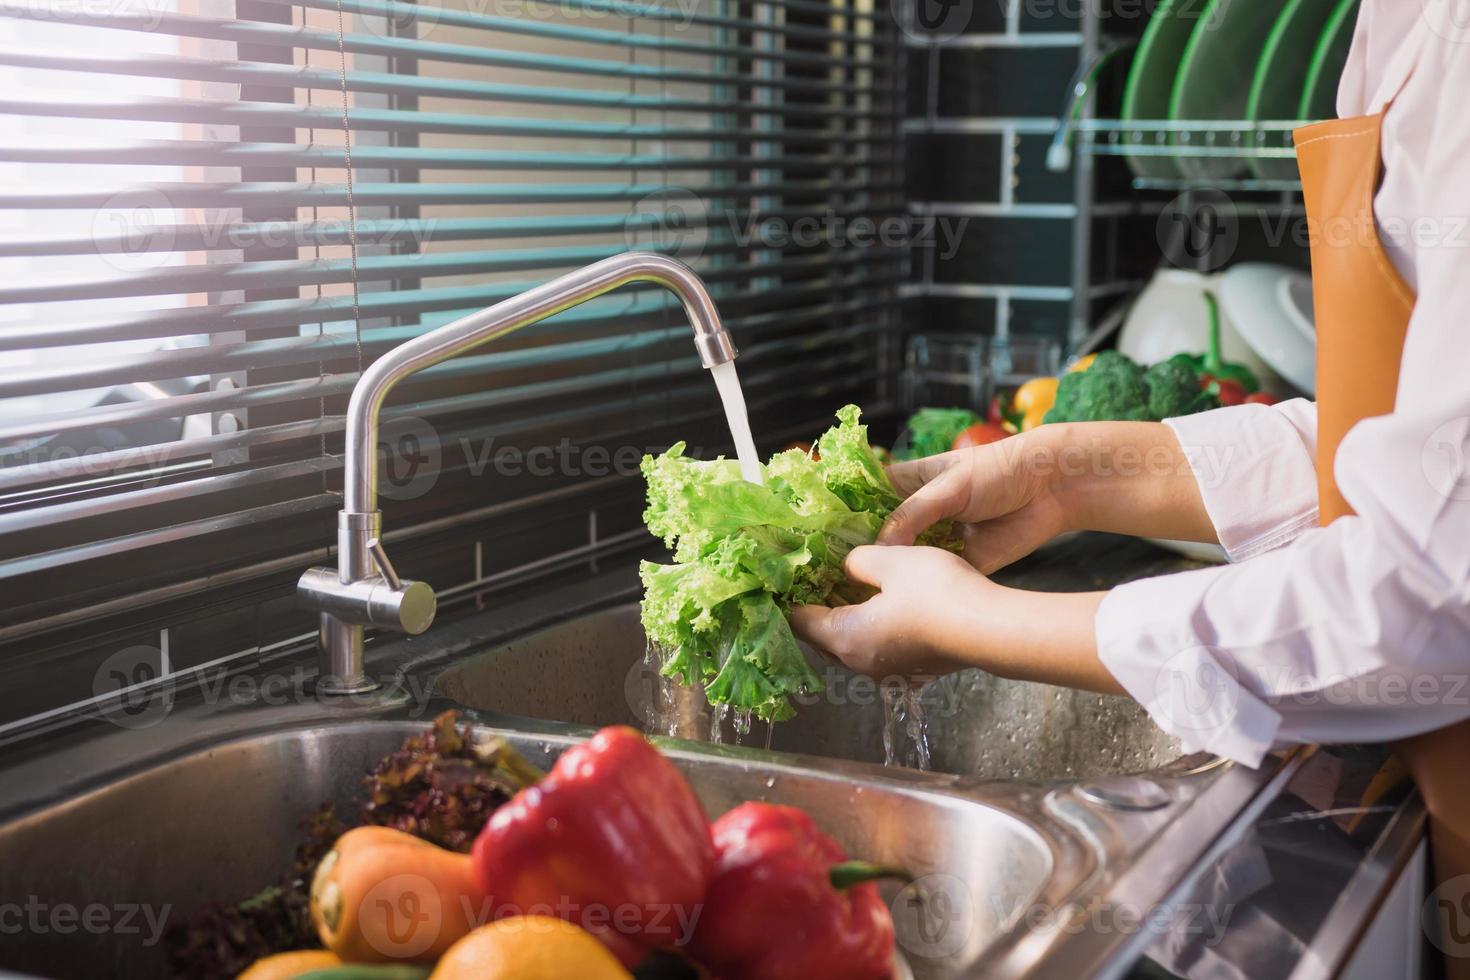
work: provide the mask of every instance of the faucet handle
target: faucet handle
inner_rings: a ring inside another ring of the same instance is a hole
[[[374,538],[365,543],[380,575],[371,576],[352,582],[341,582],[336,568],[319,567],[308,569],[298,582],[298,596],[305,606],[330,615],[350,624],[382,627],[413,635],[422,634],[433,623],[437,604],[436,596],[431,586],[424,582],[400,579],[378,540]]]
[[[403,585],[386,552],[379,538],[373,537],[365,543],[381,575],[393,590],[398,591],[402,589]]]

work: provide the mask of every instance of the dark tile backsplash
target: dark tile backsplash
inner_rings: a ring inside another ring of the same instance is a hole
[[[945,284],[974,284],[1065,287],[1070,284],[1070,253],[1073,224],[1070,220],[988,216],[970,218],[960,239],[960,245],[955,255],[947,260],[936,255],[934,271],[935,282]]]
[[[913,312],[926,325],[926,329],[936,333],[990,333],[996,317],[996,300],[988,298],[975,298],[932,295],[919,298]]]
[[[914,135],[909,141],[907,166],[908,194],[911,201],[996,202],[1001,200],[1003,183],[1010,179],[1006,161],[1006,138],[1000,134],[963,134],[933,133]]]
[[[970,30],[984,40],[957,38],[952,44],[916,45],[910,49],[910,106],[912,117],[906,148],[909,199],[914,207],[946,225],[957,245],[948,256],[938,251],[913,267],[925,296],[908,307],[910,328],[915,331],[992,333],[1000,322],[1008,323],[1012,331],[1064,336],[1068,317],[1073,217],[1055,206],[1073,204],[1074,175],[1046,170],[1045,155],[1068,82],[1077,65],[1080,8],[1066,0],[977,0]],[[1021,304],[1020,297],[1033,296],[1039,286],[1057,298]]]
[[[1064,301],[1030,300],[1012,300],[1010,328],[1013,335],[1038,335],[1049,336],[1065,343],[1070,313],[1070,304]]]
[[[938,105],[940,117],[1055,117],[1059,111],[1067,83],[1077,65],[1077,49],[1073,47],[1010,47],[989,46],[978,48],[945,48],[940,53]]]
[[[1015,156],[1015,170],[1016,182],[1014,190],[1015,200],[1025,203],[1072,203],[1074,199],[1074,174],[1070,169],[1057,174],[1047,169],[1045,161],[1047,150],[1053,140],[1051,134],[1019,134],[1012,152]]]
[[[1089,1],[1096,4],[1096,0],[1016,0],[1019,4],[1019,29],[1023,32],[1081,32],[1084,12]]]

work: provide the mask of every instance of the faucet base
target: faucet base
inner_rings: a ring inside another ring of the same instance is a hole
[[[381,688],[382,684],[373,678],[363,675],[353,678],[343,678],[332,675],[321,675],[316,679],[313,689],[318,696],[344,696],[370,693]]]
[[[368,693],[381,687],[380,683],[362,670],[364,631],[362,626],[346,622],[328,613],[321,613],[320,620],[321,671],[313,687],[316,693],[327,697]]]

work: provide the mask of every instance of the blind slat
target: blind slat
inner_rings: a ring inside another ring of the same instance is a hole
[[[117,514],[121,512],[219,493],[223,493],[297,478],[334,472],[341,468],[341,456],[327,456],[254,467],[147,487],[124,495],[72,499],[18,512],[0,513],[0,535]],[[835,350],[842,351],[841,344],[872,332],[873,327],[850,327],[817,338],[830,342]],[[861,364],[861,358],[848,351],[825,358],[818,370],[845,370]],[[604,386],[621,386],[630,381],[637,368],[599,374]],[[752,372],[746,383],[754,393],[773,382],[772,376]],[[696,357],[680,360],[675,376],[701,371]],[[493,405],[492,398],[472,396],[476,407]],[[770,345],[769,353],[779,353],[791,348],[789,344]],[[601,405],[588,406],[588,414],[607,408],[605,400]],[[777,373],[789,378],[790,369]],[[424,449],[437,449],[437,444]]]
[[[605,245],[517,250],[429,252],[359,257],[355,263],[350,259],[261,261],[225,265],[174,267],[91,280],[18,283],[0,286],[0,304],[54,302],[123,297],[214,292],[265,287],[290,287],[350,282],[355,268],[360,279],[421,278],[501,273],[585,265],[627,250],[626,244],[618,248]],[[716,242],[703,247],[706,255],[736,254],[749,246],[739,242]],[[806,258],[771,266],[770,276],[822,261]],[[878,262],[888,256],[875,250],[870,257]]]
[[[669,220],[661,214],[636,213],[627,215],[483,219],[359,219],[355,224],[343,221],[224,221],[211,225],[155,224],[116,234],[0,236],[0,257],[52,255],[201,251],[242,248],[261,243],[291,243],[305,247],[350,244],[354,231],[359,244],[365,246],[512,238],[617,235],[640,237],[668,229]],[[865,217],[874,220],[906,215],[907,209],[896,196],[889,200],[878,197],[863,206],[783,208],[758,211],[722,210],[717,214],[685,214],[683,227],[694,230],[716,227],[750,229],[771,221],[792,222],[826,219],[844,221]],[[0,350],[8,346],[7,334],[0,332]],[[45,343],[43,334],[28,342]]]
[[[351,113],[352,130],[567,139],[602,139],[661,142],[690,142],[753,141],[770,144],[827,146],[894,145],[897,130],[853,132],[836,127],[814,127],[809,123],[799,128],[779,129],[717,125],[690,126],[614,122],[610,123],[399,110],[354,108]],[[311,129],[341,129],[341,108],[246,101],[222,101],[161,96],[100,99],[60,94],[27,98],[0,97],[0,114],[43,116],[49,118],[102,119],[252,127]],[[791,113],[820,121],[821,111],[790,107]],[[774,117],[788,110],[777,106],[748,110]]]
[[[313,377],[298,381],[274,382],[229,389],[169,396],[142,401],[63,411],[30,418],[24,422],[0,427],[0,443],[19,443],[52,433],[124,425],[137,422],[243,409],[295,401],[310,401],[349,393],[356,374],[344,374],[330,377]],[[437,377],[474,375],[479,366],[472,357],[442,365],[416,376],[403,383],[404,388],[430,383]],[[890,288],[898,282],[898,276],[887,278],[864,277],[864,282],[873,282],[878,288]],[[823,291],[829,294],[852,288],[852,283],[827,285]],[[870,308],[879,305],[869,298],[864,304]]]
[[[655,183],[623,184],[465,184],[355,183],[350,192],[346,184],[161,182],[91,188],[35,186],[19,191],[0,190],[0,209],[27,210],[147,207],[158,209],[201,207],[224,208],[269,205],[303,207],[344,207],[353,202],[359,207],[403,205],[605,203],[651,199],[661,195],[712,200],[771,195],[800,198],[898,190],[899,184],[817,180],[793,182],[712,184],[690,187]]]
[[[827,171],[851,162],[834,156],[763,155],[679,155],[450,149],[367,145],[352,147],[354,168],[409,168],[423,170],[480,170],[527,169],[581,171],[718,171],[775,168],[798,172]],[[74,139],[63,142],[0,142],[0,162],[83,164],[90,166],[139,166],[259,167],[274,166],[340,168],[345,162],[341,148],[253,142],[249,143],[202,140],[143,140],[90,145]],[[874,154],[872,164],[892,163],[892,159]]]
[[[0,349],[39,345],[54,346],[146,338],[204,335],[255,329],[275,329],[338,321],[352,317],[351,296],[325,296],[313,299],[263,300],[196,308],[155,309],[63,322],[50,321],[29,328],[11,327],[0,330]],[[478,286],[372,291],[360,295],[360,308],[364,318],[384,316],[421,316],[428,313],[479,309],[515,295],[535,283],[514,283]],[[721,310],[735,311],[775,300],[786,302],[830,286],[789,285],[785,287],[768,287],[753,295],[729,295],[720,298]],[[857,252],[800,268],[806,272],[829,272],[843,288],[862,284],[841,279],[847,267],[881,265],[870,257]],[[743,266],[712,270],[703,277],[711,284],[724,284],[766,276],[765,269]],[[572,319],[584,312],[573,310],[561,315]]]
[[[396,23],[431,28],[439,24],[563,39],[570,41],[719,55],[729,50],[717,45],[694,44],[662,36],[591,29],[541,22],[532,17],[513,18],[452,9],[440,5],[428,10],[415,3],[342,0],[342,9],[388,17]],[[628,18],[702,25],[811,41],[824,47],[835,42],[873,45],[879,52],[891,49],[894,43],[890,37],[833,28],[714,15],[685,6],[665,8],[649,4],[602,2],[595,0],[562,0],[563,9]],[[833,9],[821,3],[807,3],[802,0],[779,0],[771,6],[791,11],[811,11],[821,7],[822,14],[831,15]],[[336,11],[337,0],[269,0],[269,2]],[[844,10],[843,18],[868,23],[874,19],[870,12]],[[780,52],[763,52],[765,57],[779,57]]]
[[[117,355],[101,360],[63,365],[52,369],[36,368],[0,374],[0,398],[45,394],[54,391],[80,390],[216,374],[227,374],[234,371],[332,363],[354,357],[359,343],[356,334],[325,333],[312,336],[263,340]],[[632,324],[623,324],[621,315],[605,319],[608,324],[625,328],[594,339],[550,343],[524,349],[487,353],[479,363],[487,371],[505,372],[549,366],[565,361],[617,354],[634,354],[641,350],[658,347],[685,329],[632,332]],[[422,332],[416,326],[367,329],[361,334],[361,348],[365,356],[376,357]],[[787,313],[791,324],[805,322],[798,309]]]
[[[0,65],[56,71],[150,77],[293,89],[340,91],[345,79],[339,71],[255,62],[229,62],[180,56],[96,53],[81,61],[71,54],[30,47],[0,46]],[[623,92],[411,76],[391,73],[348,71],[344,83],[349,92],[629,110],[697,112],[729,112],[742,107],[728,99],[680,97]],[[858,91],[853,85],[785,82],[784,91],[838,96]],[[833,105],[822,112],[832,118],[858,118],[876,113],[874,109],[860,110]],[[714,80],[725,86],[743,81],[739,75]],[[764,112],[767,107],[750,102],[749,111]],[[890,103],[887,115],[897,117]]]
[[[712,85],[730,85],[819,94],[837,94],[856,91],[845,84],[796,80],[753,73],[703,72],[618,61],[531,54],[494,48],[358,34],[340,34],[299,26],[176,14],[161,10],[136,11],[99,9],[62,0],[0,0],[0,17],[49,21],[65,18],[66,22],[86,26],[293,49],[306,49],[405,58],[506,69],[565,73],[603,78]]]

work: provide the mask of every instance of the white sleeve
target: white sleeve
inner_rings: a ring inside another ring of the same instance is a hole
[[[1232,561],[1241,561],[1285,544],[1318,523],[1318,498],[1315,466],[1316,404],[1304,399],[1296,399],[1272,406],[1247,404],[1166,420],[1181,445],[1200,490],[1206,510],[1221,543]]]
[[[1272,746],[1291,743],[1395,740],[1470,718],[1470,401],[1470,232],[1470,128],[1459,104],[1470,82],[1470,45],[1448,45],[1417,70],[1436,72],[1445,94],[1431,143],[1398,148],[1421,163],[1420,236],[1413,253],[1419,293],[1406,340],[1394,413],[1362,421],[1347,434],[1334,461],[1338,487],[1357,514],[1302,533],[1288,546],[1265,552],[1247,562],[1123,585],[1104,600],[1095,625],[1100,657],[1121,684],[1190,749],[1206,749],[1254,766]],[[1247,510],[1275,511],[1268,480],[1226,472],[1225,485],[1249,488],[1250,497],[1220,511],[1226,528],[1251,526]],[[1277,465],[1274,453],[1259,461],[1247,453],[1245,467]],[[1260,522],[1260,532],[1278,523],[1289,507]],[[1235,544],[1244,549],[1254,534],[1246,531]]]

